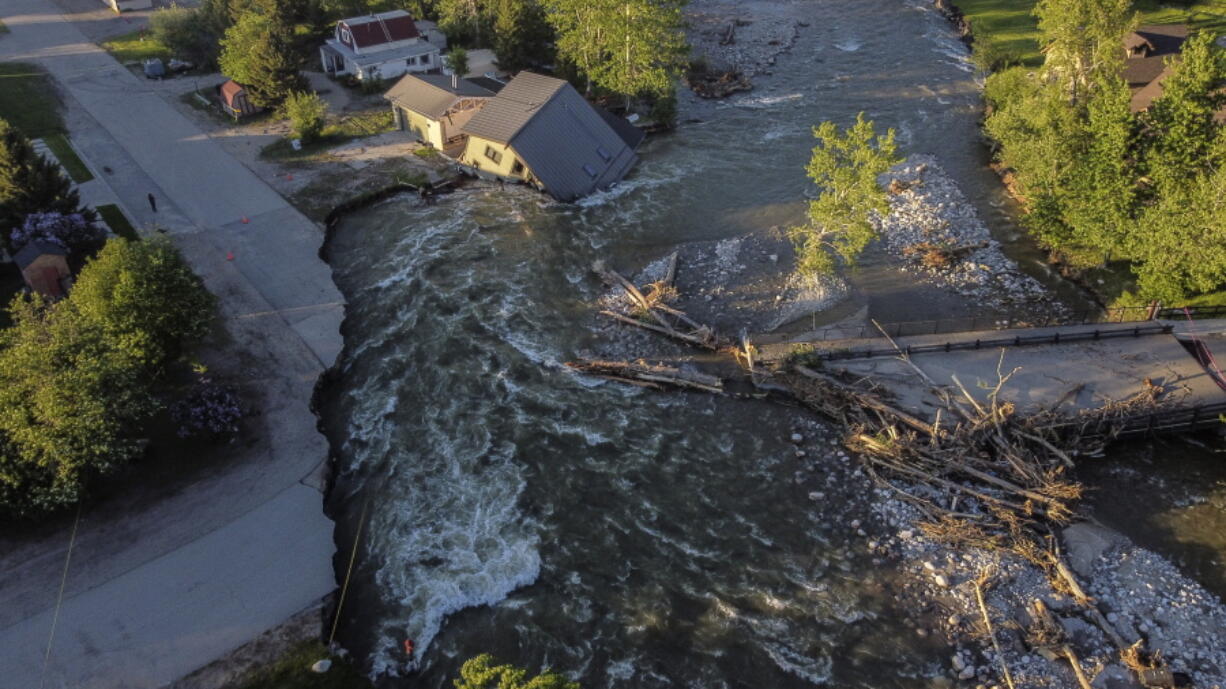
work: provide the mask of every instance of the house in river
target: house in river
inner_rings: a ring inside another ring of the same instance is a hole
[[[530,183],[560,201],[568,201],[607,188],[622,179],[637,160],[635,150],[645,135],[625,120],[590,104],[567,82],[529,72],[521,72],[492,98],[488,98],[459,130],[467,139],[457,161],[467,170],[480,176]]]
[[[340,76],[352,76],[361,81],[396,78],[408,72],[415,73],[437,71],[442,68],[441,52],[446,46],[446,39],[432,22],[415,22],[409,13],[402,9],[340,20],[335,27],[334,36],[326,40],[319,50],[324,73]]]
[[[413,133],[419,140],[455,157],[462,148],[461,128],[502,87],[502,83],[489,79],[462,79],[455,75],[411,74],[403,77],[383,96],[391,103],[397,128]]]

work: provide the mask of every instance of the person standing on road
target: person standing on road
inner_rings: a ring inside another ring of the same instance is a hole
[[[157,211],[157,203],[155,195],[153,193],[149,193],[147,197],[152,210],[155,214]]]

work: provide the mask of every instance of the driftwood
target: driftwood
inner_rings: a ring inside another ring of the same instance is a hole
[[[660,365],[651,365],[641,360],[636,362],[627,362],[596,360],[585,360],[565,363],[567,367],[590,375],[657,388],[663,385],[718,393],[723,392],[723,379],[699,372]]]
[[[641,290],[629,280],[598,260],[593,267],[606,283],[621,288],[633,310],[629,315],[606,309],[599,313],[623,323],[653,331],[701,348],[716,351],[727,345],[726,341],[716,335],[712,329],[697,322],[681,311],[667,304],[665,300],[675,294],[676,254],[671,259],[665,279]]]
[[[986,630],[989,636],[1006,685],[1010,689],[1014,689],[1014,683],[1007,663],[1002,652],[994,627],[993,627],[983,592],[983,587],[991,577],[992,571],[984,570],[979,578],[973,582],[977,601]]]

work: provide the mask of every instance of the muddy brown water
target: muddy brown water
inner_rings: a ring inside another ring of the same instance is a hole
[[[328,508],[339,521],[337,571],[344,576],[349,545],[361,513],[367,516],[340,637],[388,687],[447,687],[463,659],[484,652],[533,668],[551,664],[591,689],[622,687],[924,687],[943,665],[939,647],[915,634],[892,604],[890,565],[871,560],[847,522],[864,508],[853,498],[851,464],[824,455],[838,445],[832,429],[774,406],[695,395],[661,395],[575,377],[560,365],[594,343],[590,314],[600,287],[587,269],[596,257],[633,269],[685,242],[717,240],[799,221],[810,186],[803,173],[816,123],[829,118],[848,124],[858,111],[898,131],[902,151],[936,155],[1020,263],[1077,307],[1082,297],[1047,273],[1038,253],[1022,240],[977,136],[978,94],[964,51],[946,24],[920,0],[818,0],[795,5],[808,21],[795,48],[749,93],[718,103],[684,102],[684,116],[700,120],[647,143],[635,173],[615,189],[575,205],[551,205],[527,188],[474,185],[427,208],[410,196],[394,198],[342,219],[328,249],[337,282],[346,296],[345,349],[320,407],[339,467]],[[875,318],[894,321],[978,314],[976,305],[902,274],[872,255],[853,277]],[[817,465],[802,467],[788,438],[800,426]],[[830,492],[819,502],[808,497],[815,484]],[[414,639],[417,656],[405,656],[403,640]]]

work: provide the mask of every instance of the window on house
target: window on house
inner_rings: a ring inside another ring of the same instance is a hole
[[[607,162],[611,160],[612,156],[606,149],[602,147],[598,147],[597,152],[603,160]]]
[[[352,37],[350,31],[346,28],[342,27],[339,29],[340,39],[344,43],[348,44],[352,44]]]
[[[524,169],[524,165],[520,160],[516,159],[513,164],[512,169],[512,174],[518,175],[523,173]]]
[[[585,164],[582,166],[584,170],[590,177],[595,178],[597,175],[597,170],[592,166],[588,164]]]
[[[421,56],[420,60],[421,64],[425,65],[430,64],[430,57],[429,53]]]
[[[484,152],[485,157],[497,164],[501,164],[502,153],[487,145]]]
[[[406,63],[408,66],[412,66],[417,64],[417,58],[415,57],[409,57],[406,59]]]

